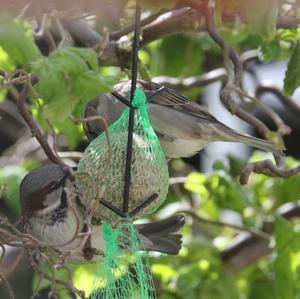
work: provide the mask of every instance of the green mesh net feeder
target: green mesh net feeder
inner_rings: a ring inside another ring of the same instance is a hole
[[[94,200],[102,201],[106,206],[99,204],[95,210],[95,215],[112,223],[116,223],[120,220],[120,216],[133,218],[147,215],[153,213],[165,199],[168,191],[169,182],[168,169],[162,148],[152,127],[149,118],[146,105],[146,97],[144,93],[141,89],[136,89],[132,105],[135,109],[133,130],[132,147],[131,173],[128,206],[128,215],[123,214],[126,165],[126,158],[129,116],[130,114],[130,108],[126,108],[123,113],[117,121],[109,127],[109,132],[111,143],[111,157],[109,160],[109,146],[108,146],[105,133],[103,133],[93,140],[83,153],[83,156],[79,163],[77,172],[78,174],[87,173],[89,174],[85,180],[79,180],[76,184],[78,190],[81,196],[83,203],[87,206]]]
[[[129,101],[118,94],[113,94],[128,106],[117,121],[109,127],[110,144],[107,141],[107,137],[105,133],[100,134],[86,149],[79,163],[76,175],[76,187],[82,202],[86,207],[90,208],[94,217],[102,221],[101,229],[105,245],[104,254],[104,261],[98,262],[98,267],[90,299],[156,299],[149,261],[146,254],[142,254],[143,242],[132,222],[135,218],[153,213],[165,199],[168,191],[169,181],[168,169],[162,148],[152,127],[149,118],[146,105],[147,98],[141,89],[136,89],[138,56],[138,45],[141,11],[137,4],[133,54],[131,97]],[[84,180],[82,175],[86,175]]]
[[[151,299],[156,298],[147,254],[142,254],[143,245],[132,222],[137,216],[146,215],[154,212],[165,199],[168,190],[169,180],[168,169],[164,154],[157,137],[151,125],[147,111],[145,95],[141,89],[136,89],[132,105],[135,109],[132,142],[132,148],[131,171],[127,209],[124,209],[124,203],[126,176],[126,158],[128,127],[130,108],[126,108],[118,120],[109,127],[111,142],[111,158],[109,159],[108,148],[105,133],[97,137],[86,149],[78,166],[77,174],[90,173],[86,180],[77,180],[76,185],[84,204],[89,205],[91,201],[98,200],[94,217],[106,220],[101,226],[103,237],[105,242],[104,261],[98,263],[98,269],[93,287],[91,299],[116,299],[120,298],[129,299]],[[120,221],[124,217],[127,221]],[[101,198],[97,197],[101,194]]]
[[[156,299],[154,286],[150,269],[150,264],[148,258],[140,253],[141,244],[136,230],[132,224],[127,224],[115,229],[108,223],[102,224],[102,230],[106,246],[105,253],[105,261],[98,264],[97,274],[93,284],[93,291],[90,297],[92,299],[115,299],[119,298],[128,299]]]

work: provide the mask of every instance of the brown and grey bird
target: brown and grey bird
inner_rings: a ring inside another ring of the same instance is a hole
[[[213,116],[202,106],[189,100],[188,98],[180,94],[172,89],[155,83],[142,80],[138,80],[137,87],[142,88],[147,96],[159,90],[159,92],[148,100],[147,106],[152,125],[158,137],[167,158],[189,157],[194,155],[210,143],[216,141],[235,142],[242,143],[267,151],[279,154],[282,154],[282,150],[269,141],[253,137],[230,128],[219,121]],[[100,115],[107,119],[109,125],[118,119],[125,107],[126,106],[111,94],[103,94],[96,99],[88,103],[85,108],[84,117],[88,118],[96,115]],[[98,121],[87,121],[84,126],[85,132],[90,141],[96,138],[104,129],[103,125]],[[131,81],[125,81],[119,83],[114,86],[113,91],[120,94],[128,99],[130,95]]]
[[[58,246],[59,250],[65,253],[77,249],[82,241],[82,235],[74,238],[78,233],[85,232],[86,228],[84,216],[84,208],[81,203],[79,198],[67,191],[73,184],[69,179],[70,174],[68,169],[56,164],[46,164],[28,173],[21,182],[20,189],[20,199],[21,209],[24,221],[24,231],[45,244],[52,246]],[[182,236],[178,231],[184,224],[184,218],[183,214],[179,214],[172,217],[157,222],[135,225],[139,237],[142,242],[142,246],[141,250],[150,251],[155,251],[168,254],[177,254],[181,248],[182,242],[181,243]],[[94,227],[90,239],[83,245],[81,253],[72,258],[72,262],[91,262],[90,258],[87,259],[86,250],[94,253],[92,261],[97,260],[97,253],[103,252],[105,246],[100,227],[101,223]]]

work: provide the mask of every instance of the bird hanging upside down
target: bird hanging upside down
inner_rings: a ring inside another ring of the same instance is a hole
[[[79,197],[69,192],[69,197],[66,191],[72,188],[72,183],[69,179],[69,170],[57,164],[46,164],[28,173],[24,178],[20,186],[20,200],[25,232],[31,235],[46,245],[57,247],[63,253],[76,250],[82,241],[82,235],[76,236],[77,233],[81,233],[86,231],[85,212],[85,208],[81,203]],[[155,251],[172,255],[178,253],[181,248],[182,240],[182,236],[178,231],[184,224],[184,217],[181,213],[172,217],[157,222],[135,225],[141,244],[141,251]],[[71,258],[71,262],[89,262],[99,260],[103,255],[105,245],[100,227],[101,224],[95,224],[90,237],[79,252]]]
[[[142,80],[138,80],[137,87],[142,88],[147,97],[154,92],[160,90],[159,92],[148,100],[147,106],[152,125],[156,133],[163,148],[166,158],[175,158],[192,156],[214,141],[237,142],[246,144],[263,150],[282,155],[282,150],[269,141],[253,137],[249,135],[235,131],[219,121],[213,116],[202,106],[196,103],[192,102],[186,97],[178,93],[172,89],[155,83]],[[87,104],[84,114],[84,118],[99,115],[107,119],[109,125],[113,123],[118,119],[125,107],[118,99],[111,94],[105,94],[92,101]],[[84,129],[88,138],[92,140],[104,131],[103,125],[98,121],[89,121],[84,124]],[[125,81],[119,83],[114,86],[114,91],[126,98],[130,99],[131,81]]]

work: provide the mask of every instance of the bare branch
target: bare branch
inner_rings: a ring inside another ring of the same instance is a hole
[[[160,76],[152,78],[152,81],[162,85],[164,85],[177,90],[188,90],[193,88],[202,87],[210,84],[216,82],[225,82],[227,79],[227,73],[225,69],[224,68],[220,68],[211,71],[199,76],[196,76],[183,79],[176,78],[174,77]]]
[[[189,7],[185,7],[180,9],[167,12],[159,16],[158,18],[148,25],[142,28],[142,36],[141,47],[153,41],[161,38],[167,35],[180,32],[198,32],[202,31],[205,27],[205,23],[204,19],[198,11]]]
[[[36,18],[38,19],[37,23],[38,22],[39,27],[37,31],[33,31],[33,35],[36,37],[40,37],[44,36],[44,33],[47,28],[47,23],[49,19],[49,15],[48,14],[44,14],[42,15],[44,16]]]
[[[300,105],[292,99],[290,97],[283,95],[282,91],[277,87],[271,84],[261,84],[263,85],[259,85],[256,90],[256,97],[260,97],[264,94],[267,93],[271,93],[277,97],[285,107],[289,108],[289,110],[297,116],[299,116],[300,114]]]
[[[160,12],[145,19],[142,23],[142,37],[141,46],[145,46],[147,44],[164,36],[180,32],[201,32],[205,31],[205,18],[199,12],[199,6],[203,10],[203,6],[200,2],[193,0],[183,0],[181,4],[181,8],[162,13]],[[63,14],[57,14],[57,17],[60,17],[64,28],[68,31],[79,46],[88,47],[93,47],[103,42],[103,37],[88,24],[84,18],[84,14],[81,12],[81,18],[79,18],[80,14],[77,8],[76,18],[68,17]],[[118,40],[132,31],[132,26],[130,26],[110,34],[110,40],[100,58],[101,65],[122,66],[128,67],[128,62],[130,59],[130,53],[131,49],[123,49]],[[230,56],[236,69],[237,81],[241,79],[242,68],[237,55],[234,50],[229,48]],[[223,41],[216,36],[215,36],[213,31],[210,31],[211,36],[216,38],[216,42],[221,46]],[[231,23],[232,17],[225,16],[224,19]]]
[[[226,266],[231,272],[236,273],[256,262],[263,257],[271,253],[272,251],[269,242],[248,233],[244,233],[237,236],[229,247],[225,250],[221,252],[221,257]],[[290,220],[296,217],[300,217],[300,201],[292,202],[285,204],[278,209],[277,212],[279,215],[289,220]],[[269,234],[273,232],[273,222],[269,220],[266,220],[261,230]]]
[[[203,87],[215,82],[221,82],[224,86],[228,79],[228,75],[226,69],[222,68],[218,68],[210,71],[204,74],[199,76],[195,76],[182,79],[173,77],[166,76],[162,76],[152,77],[152,81],[157,83],[163,85],[167,86],[176,90],[188,90],[199,87]],[[240,59],[243,64],[247,63],[250,60],[258,58],[258,50],[249,50],[241,54]]]
[[[255,229],[243,226],[233,224],[224,222],[221,221],[208,219],[200,216],[196,213],[190,210],[180,210],[175,212],[178,213],[183,213],[191,216],[195,220],[200,223],[224,227],[228,227],[232,228],[236,230],[249,232],[250,234],[269,242],[270,238],[268,234],[262,231]]]
[[[270,160],[269,159],[258,162],[251,163],[245,166],[241,174],[240,178],[240,182],[242,185],[247,184],[250,176],[251,172],[254,172],[260,174],[264,174],[268,176],[275,177],[287,178],[296,174],[300,173],[300,165],[288,170],[282,169],[273,164],[274,163]]]
[[[255,108],[256,107],[260,108],[264,113],[270,117],[277,127],[278,129],[278,133],[282,136],[288,135],[291,133],[291,129],[273,109],[266,105],[256,96],[251,96],[247,93],[241,89],[233,87],[236,92],[241,96],[243,96],[249,99],[253,102]]]
[[[62,24],[79,46],[88,47],[94,47],[100,44],[104,41],[104,38],[98,33],[83,19],[61,19]],[[119,48],[119,44],[115,41],[110,41],[103,50],[103,52],[100,58],[100,62],[102,65],[119,66],[127,65],[131,54]]]
[[[299,26],[300,22],[300,18],[283,17],[279,17],[277,21],[276,27],[279,28],[288,29],[297,28]]]
[[[20,97],[18,103],[18,109],[20,113],[28,125],[31,131],[33,136],[38,140],[41,146],[48,157],[53,163],[61,165],[65,167],[66,165],[62,160],[60,157],[56,156],[50,147],[48,143],[29,112],[27,111],[26,104],[26,100],[29,92],[29,88],[28,84],[26,84],[23,89],[20,95]],[[37,78],[32,77],[32,82],[33,86],[37,82]]]
[[[118,40],[119,39],[123,36],[128,34],[134,31],[134,24],[133,24],[129,26],[121,29],[117,31],[110,33],[110,39],[114,40]],[[145,18],[146,19],[141,20],[141,26],[143,27],[151,23],[161,15],[165,13],[166,11],[164,10],[162,10],[158,12]]]
[[[40,9],[41,8],[34,8],[35,14],[35,18],[37,22],[39,28],[38,29],[35,33],[35,30],[33,33],[38,39],[43,37],[47,43],[48,49],[50,52],[55,50],[56,48],[56,44],[54,39],[51,33],[50,32],[48,24],[50,17],[51,16],[47,13],[42,13]]]

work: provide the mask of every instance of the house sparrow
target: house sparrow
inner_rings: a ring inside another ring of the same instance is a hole
[[[167,159],[192,156],[198,152],[210,143],[215,141],[238,142],[246,144],[267,151],[282,155],[282,150],[269,141],[256,138],[246,134],[235,131],[219,121],[213,116],[202,106],[196,103],[192,102],[186,97],[178,93],[172,89],[155,83],[142,80],[138,80],[137,87],[142,88],[147,96],[155,92],[158,92],[148,99],[147,106],[152,125],[157,135],[162,146]],[[84,117],[87,118],[92,116],[99,115],[107,119],[109,125],[116,121],[121,114],[125,107],[116,97],[111,94],[104,94],[87,104],[84,113]],[[89,140],[92,140],[104,131],[103,125],[98,121],[89,121],[84,124],[84,129]],[[129,98],[131,87],[131,81],[124,81],[115,85],[113,91],[118,93],[124,97]]]
[[[25,232],[33,236],[44,244],[56,247],[63,253],[67,253],[78,248],[82,240],[82,235],[75,237],[76,233],[86,232],[86,226],[84,216],[85,207],[82,205],[78,196],[71,194],[71,198],[67,198],[67,191],[73,184],[69,179],[70,173],[68,169],[56,164],[46,164],[28,173],[21,182],[20,189],[20,199],[21,209],[24,221],[24,228]],[[168,254],[177,254],[181,248],[181,243],[182,235],[177,232],[184,225],[184,217],[181,213],[172,217],[154,223],[140,224],[135,225],[139,238],[142,242],[141,250],[162,252]],[[105,245],[102,236],[101,223],[93,226],[93,230],[90,238],[79,253],[71,258],[71,262],[87,262],[96,261],[98,255],[103,256]]]

